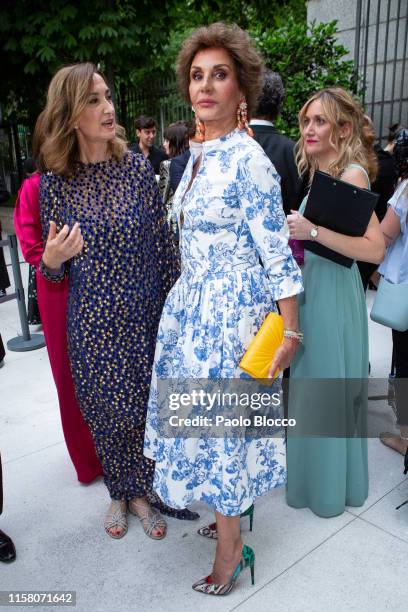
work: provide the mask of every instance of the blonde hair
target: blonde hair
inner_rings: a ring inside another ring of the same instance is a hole
[[[74,127],[80,116],[86,107],[93,80],[94,74],[100,74],[92,63],[86,62],[65,67],[59,70],[53,77],[49,86],[46,105],[41,118],[43,128],[42,141],[37,159],[38,169],[41,173],[51,171],[58,175],[69,176],[74,172],[79,156],[78,141]],[[115,135],[112,140],[108,142],[108,149],[112,157],[121,160],[127,148],[124,130],[121,126],[117,126]]]
[[[330,142],[337,154],[334,160],[329,164],[328,173],[334,176],[339,177],[347,166],[352,163],[357,163],[364,167],[368,174],[371,182],[375,180],[377,169],[377,158],[373,146],[376,138],[371,120],[363,113],[360,103],[353,98],[351,94],[342,88],[326,88],[315,93],[304,105],[298,115],[299,125],[301,135],[296,146],[296,162],[299,175],[303,175],[308,170],[311,182],[315,171],[319,168],[316,160],[306,152],[303,134],[305,115],[311,103],[316,100],[321,100],[324,114],[331,126]],[[342,139],[340,136],[340,127],[350,123],[350,133]]]

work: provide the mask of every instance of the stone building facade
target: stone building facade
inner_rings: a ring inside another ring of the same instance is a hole
[[[308,21],[325,22],[337,20],[339,32],[338,39],[348,50],[348,58],[354,60],[364,89],[364,105],[367,113],[372,117],[377,133],[384,145],[385,143],[389,125],[398,122],[408,127],[408,60],[407,56],[408,40],[408,0],[308,0]]]

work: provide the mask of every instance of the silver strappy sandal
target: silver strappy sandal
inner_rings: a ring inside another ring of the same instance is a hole
[[[138,503],[133,500],[131,500],[128,505],[130,513],[139,518],[142,524],[143,529],[147,536],[156,540],[161,540],[166,536],[167,530],[167,524],[165,520],[155,508]],[[152,532],[155,530],[160,530],[162,534],[157,535]]]
[[[122,504],[121,500],[112,500],[114,507],[113,511],[108,511],[105,518],[104,525],[105,530],[107,534],[111,537],[115,539],[119,539],[123,537],[127,532],[128,528],[127,519],[127,508],[123,512],[121,503]],[[121,530],[119,534],[112,533],[111,529],[119,529]]]

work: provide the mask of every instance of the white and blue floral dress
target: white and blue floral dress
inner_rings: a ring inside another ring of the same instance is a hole
[[[238,365],[247,347],[269,312],[276,311],[276,300],[297,294],[302,291],[301,273],[288,246],[288,230],[282,206],[278,174],[260,146],[243,131],[237,129],[224,137],[203,143],[199,170],[189,189],[196,155],[192,154],[174,198],[173,209],[179,220],[182,267],[181,276],[171,290],[164,305],[158,333],[147,417],[144,452],[146,456],[155,460],[154,488],[165,503],[176,508],[183,508],[195,501],[202,501],[225,516],[235,516],[246,510],[257,497],[286,482],[285,442],[282,438],[267,438],[251,439],[227,437],[166,438],[159,435],[157,429],[157,379],[227,379],[245,376]]]

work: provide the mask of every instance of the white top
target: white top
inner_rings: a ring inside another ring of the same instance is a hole
[[[379,268],[379,272],[390,282],[408,284],[408,236],[407,225],[408,203],[408,179],[404,179],[398,186],[393,196],[389,201],[389,206],[391,206],[400,219],[400,233],[391,245],[388,247],[384,261]]]
[[[251,119],[249,123],[250,127],[252,125],[273,126],[272,127],[274,126],[273,122],[272,122],[268,120],[258,119]]]

